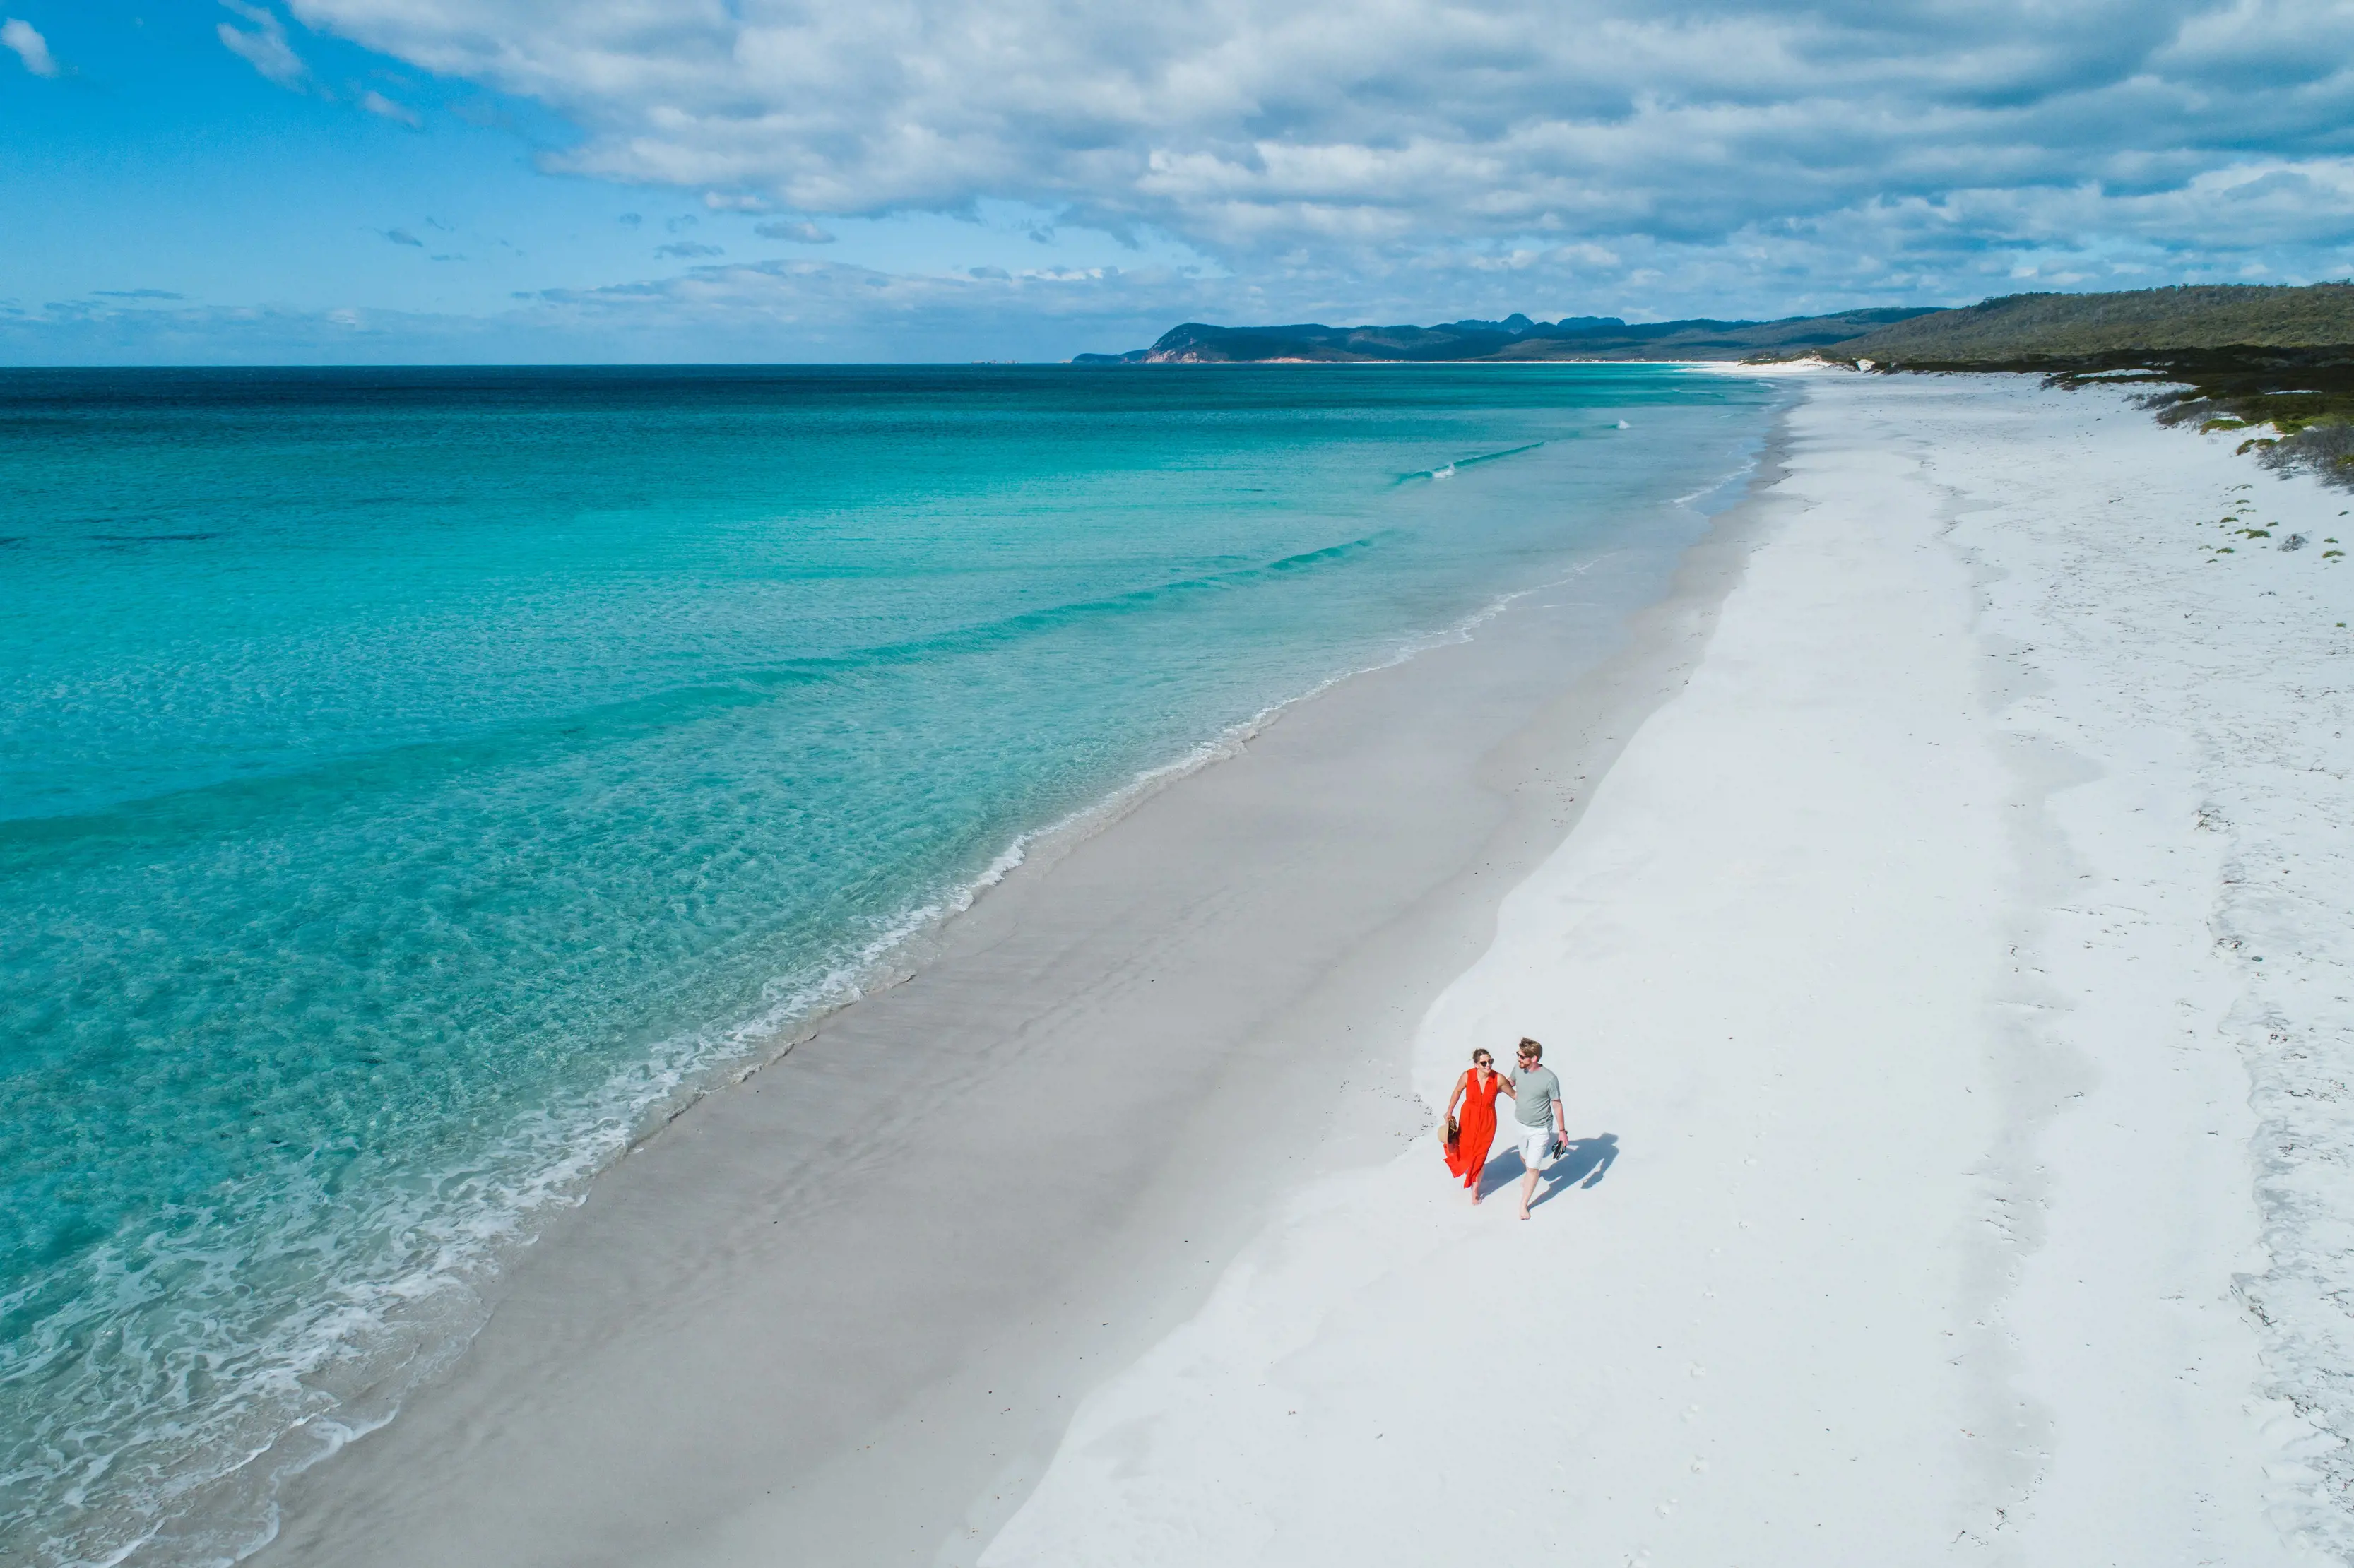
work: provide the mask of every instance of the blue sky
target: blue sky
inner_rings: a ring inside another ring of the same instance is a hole
[[[2306,281],[2354,271],[2354,5],[2278,0],[1773,5],[1602,1],[1428,5],[1393,0],[1150,7],[1078,0],[0,0],[0,360],[16,362],[1044,358],[1137,345],[1178,320],[1436,321],[1473,314],[1782,315],[1866,304],[1963,302],[1996,293],[2201,281]]]

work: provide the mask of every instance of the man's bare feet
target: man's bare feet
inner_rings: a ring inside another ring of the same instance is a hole
[[[1517,1217],[1522,1221],[1527,1221],[1531,1216],[1527,1209],[1522,1209],[1519,1213]]]

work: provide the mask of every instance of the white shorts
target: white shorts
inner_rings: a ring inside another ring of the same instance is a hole
[[[1514,1124],[1519,1136],[1518,1147],[1524,1166],[1531,1171],[1538,1170],[1553,1159],[1556,1137],[1554,1128],[1549,1124],[1535,1128]]]

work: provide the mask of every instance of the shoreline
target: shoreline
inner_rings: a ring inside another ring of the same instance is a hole
[[[1164,368],[1248,368],[1260,366],[1407,368],[1436,366],[1490,366],[1637,365],[1660,368],[1686,367],[1742,375],[1772,375],[1795,369],[1816,370],[1833,368],[1826,362],[1811,360],[1772,361],[1755,364],[1736,359],[1606,357],[1577,358],[1454,359],[1421,360],[1368,358],[1345,360],[1301,358],[1251,360],[1169,360],[1127,363],[1078,365],[1076,361],[1030,362],[1037,364],[1101,370],[1122,370]]]
[[[1035,855],[929,938],[912,978],[827,1015],[794,1047],[693,1102],[594,1183],[586,1206],[557,1220],[501,1284],[502,1300],[458,1367],[411,1396],[397,1420],[285,1485],[278,1535],[249,1562],[775,1562],[779,1539],[822,1562],[987,1535],[1021,1499],[1095,1372],[1147,1345],[1196,1304],[1206,1276],[1247,1238],[1278,1178],[1373,1160],[1417,1128],[1398,1066],[1414,1013],[1479,950],[1504,888],[1555,843],[1583,807],[1584,785],[1553,793],[1555,773],[1595,776],[1681,667],[1739,556],[1745,503],[1681,552],[1666,599],[1601,626],[1580,622],[1575,577],[1520,596],[1471,634],[1324,685],[1216,758],[1112,812],[1109,824]],[[1003,1204],[1057,1205],[1053,1185],[1024,1178],[949,1216],[910,1187],[996,1178],[1014,1128],[1041,1121],[1037,1096],[1074,1125],[1061,1153],[1115,1192],[1051,1215],[1055,1238],[1017,1269],[968,1251],[1004,1225]],[[930,1120],[853,1112],[829,1127],[809,1108],[914,1041],[964,1023],[988,1014],[978,1069],[941,1053],[922,1059],[990,1107],[985,1126],[929,1147]],[[1125,1089],[1080,1060],[1075,1022],[1117,1033],[1166,1019],[1165,980],[1220,1044],[1151,1069],[1152,1083]],[[808,1379],[862,1325],[864,1297],[922,1344],[918,1365],[861,1390]],[[936,1271],[886,1262],[854,1292],[797,1278],[789,1255],[858,1260],[873,1237],[911,1234],[963,1260]],[[1247,886],[1247,910],[1206,860],[1366,885],[1348,890]],[[830,1432],[735,1408],[746,1361],[775,1404],[833,1413]],[[1349,1086],[1309,1149],[1283,1125],[1337,1074]],[[1180,945],[1174,958],[1106,948],[1104,915]],[[1321,848],[1299,851],[1302,789],[1327,798]],[[958,1298],[956,1324],[896,1304],[940,1288]],[[1132,889],[1193,877],[1174,905],[1140,909]],[[876,1154],[914,1139],[915,1181]],[[1217,970],[1241,961],[1273,968],[1239,987]],[[1025,1386],[1034,1410],[975,1404]],[[1393,866],[1358,865],[1369,841]],[[1299,931],[1306,952],[1267,958]],[[714,1327],[737,1358],[709,1352]],[[1419,746],[1400,725],[1438,731]],[[657,1449],[671,1468],[641,1474]]]

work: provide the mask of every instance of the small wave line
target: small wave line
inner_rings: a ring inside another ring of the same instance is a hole
[[[1534,450],[1547,444],[1541,440],[1505,450],[1453,460],[1437,468],[1422,470],[1398,475],[1396,482],[1406,483],[1420,481],[1439,481],[1453,477],[1460,469],[1520,454]]]

